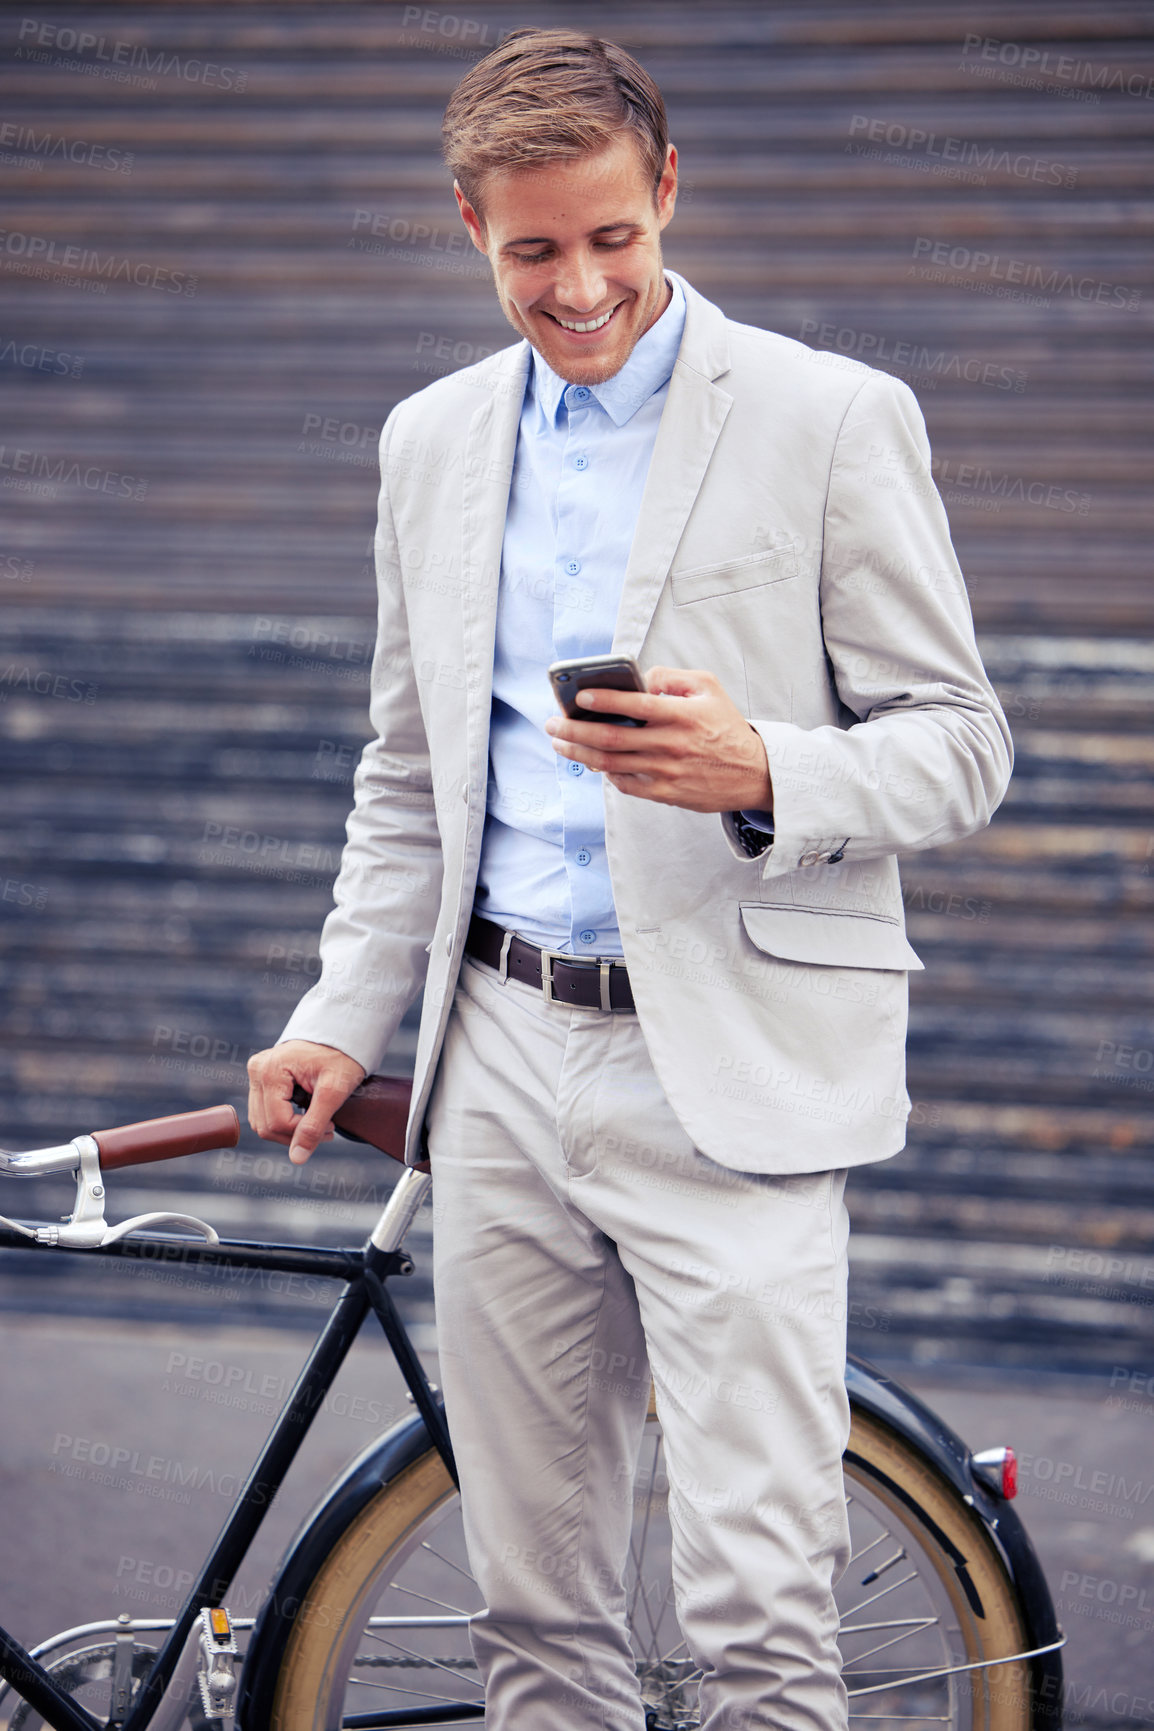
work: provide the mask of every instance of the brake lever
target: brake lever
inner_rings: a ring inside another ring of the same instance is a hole
[[[80,1135],[71,1143],[78,1155],[76,1200],[72,1214],[58,1225],[33,1229],[17,1227],[44,1246],[79,1249],[98,1249],[122,1239],[143,1228],[162,1224],[181,1225],[193,1229],[211,1245],[219,1244],[219,1236],[211,1226],[193,1216],[168,1212],[152,1212],[133,1217],[117,1226],[109,1228],[104,1215],[106,1197],[98,1145],[92,1136]]]

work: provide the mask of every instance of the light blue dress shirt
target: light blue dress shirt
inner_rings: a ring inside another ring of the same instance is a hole
[[[634,530],[685,318],[685,298],[678,281],[667,277],[673,292],[669,306],[637,343],[621,371],[601,385],[568,385],[533,351],[522,409],[503,544],[496,627],[487,811],[475,908],[487,918],[543,947],[583,956],[620,956],[622,952],[605,849],[602,777],[556,753],[543,722],[558,711],[545,670],[553,660],[609,653]]]

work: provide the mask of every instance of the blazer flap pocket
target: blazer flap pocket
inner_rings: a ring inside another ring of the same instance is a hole
[[[797,577],[800,570],[800,559],[792,546],[758,551],[741,559],[694,567],[688,570],[671,573],[672,597],[677,606]]]
[[[758,948],[783,960],[819,965],[914,971],[925,967],[898,925],[883,917],[803,907],[742,903],[739,908],[747,935]]]

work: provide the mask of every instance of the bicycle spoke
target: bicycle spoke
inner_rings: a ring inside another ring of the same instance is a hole
[[[421,1541],[421,1549],[432,1555],[448,1567],[454,1570],[475,1586],[475,1581],[471,1572],[436,1550],[434,1546],[427,1541]]]
[[[840,1637],[849,1634],[877,1632],[882,1630],[914,1625],[925,1626],[938,1622],[937,1618],[911,1618],[891,1619],[877,1622],[849,1625],[843,1622],[840,1631]]]
[[[642,1566],[653,1502],[653,1494],[657,1478],[657,1463],[661,1445],[656,1437],[653,1441],[653,1450],[648,1493],[646,1499],[644,1522],[640,1539],[635,1543],[631,1535],[630,1544],[630,1556],[637,1574],[632,1601],[628,1609],[627,1616],[630,1627],[634,1626],[638,1596],[642,1587]],[[650,1631],[652,1639],[656,1642],[656,1630],[650,1617]]]
[[[891,1640],[879,1643],[874,1647],[862,1654],[856,1655],[852,1661],[843,1666],[843,1670],[848,1670],[861,1665],[875,1654],[887,1650],[902,1641],[909,1639],[915,1631],[911,1629],[895,1635]],[[937,1619],[930,1618],[920,1625],[920,1630],[937,1625]]]
[[[685,1662],[676,1656],[683,1652],[687,1659],[691,1657],[686,1641],[682,1638],[677,1645],[659,1659],[660,1665]],[[698,1666],[699,1675],[704,1675],[704,1669]]]
[[[701,1682],[705,1675],[705,1668],[701,1666],[695,1666],[685,1677],[678,1679],[679,1687]],[[689,1660],[677,1660],[671,1654],[668,1659],[661,1660],[660,1665],[692,1662]]]
[[[884,1542],[889,1535],[880,1533],[867,1545],[860,1551],[851,1552],[851,1556],[846,1569],[846,1574],[851,1569],[880,1544]]]
[[[901,1587],[918,1578],[916,1569],[908,1575],[882,1589],[845,1612],[845,1616],[855,1615]]]
[[[906,1558],[907,1554],[904,1548],[901,1548],[883,1562],[876,1568],[862,1578],[861,1585],[870,1585],[890,1569]]]
[[[661,1615],[654,1619],[651,1603],[651,1598],[661,1593],[661,1613],[670,1606],[670,1594],[654,1582],[650,1588],[639,1581],[638,1587],[649,1628],[649,1638],[644,1657],[651,1662],[655,1660],[660,1634]],[[629,1619],[635,1640],[640,1636],[634,1620],[635,1611]],[[636,1607],[637,1593],[634,1594],[634,1607]]]
[[[470,1614],[461,1607],[450,1602],[434,1598],[413,1588],[408,1587],[397,1581],[392,1581],[390,1585],[390,1590],[398,1591],[437,1608],[468,1619]]]

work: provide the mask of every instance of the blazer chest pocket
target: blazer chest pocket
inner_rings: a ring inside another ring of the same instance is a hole
[[[673,603],[680,606],[741,592],[750,589],[783,582],[797,576],[801,568],[800,556],[790,547],[754,553],[738,560],[695,567],[670,574]]]
[[[782,904],[741,904],[740,911],[746,934],[757,948],[782,960],[812,965],[866,968],[900,971],[918,971],[925,967],[907,939],[900,925],[882,917]]]

